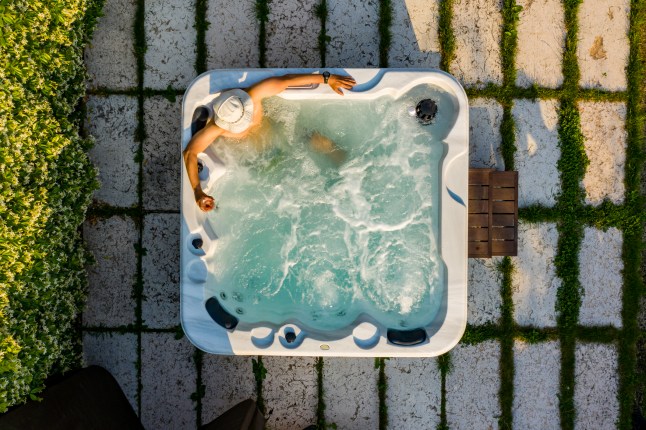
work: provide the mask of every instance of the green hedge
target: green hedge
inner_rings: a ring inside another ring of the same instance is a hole
[[[0,173],[2,177],[0,181],[0,412],[35,395],[42,389],[44,380],[49,374],[61,372],[78,365],[79,341],[76,323],[84,302],[87,281],[84,267],[87,257],[79,232],[92,192],[97,187],[96,174],[86,154],[92,142],[79,136],[78,130],[82,115],[77,103],[84,94],[85,67],[83,61],[83,48],[95,25],[104,0],[0,0]]]

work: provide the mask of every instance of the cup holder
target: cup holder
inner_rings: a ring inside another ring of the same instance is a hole
[[[189,234],[186,241],[186,245],[189,251],[193,254],[199,256],[205,256],[208,248],[210,244],[210,241],[199,233]]]
[[[268,327],[256,327],[251,330],[251,340],[254,345],[259,348],[266,348],[272,345],[275,337],[274,334],[275,334],[274,330]]]
[[[355,327],[353,331],[353,340],[357,346],[363,349],[368,349],[372,348],[377,345],[380,339],[380,333],[379,328],[372,324],[367,322],[363,322]]]
[[[291,349],[296,348],[301,345],[306,336],[305,332],[301,330],[296,326],[292,325],[289,325],[284,327],[280,330],[281,334],[279,337],[279,341],[283,347]]]

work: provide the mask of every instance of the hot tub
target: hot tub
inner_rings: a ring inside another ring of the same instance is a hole
[[[267,102],[264,110],[279,131],[258,144],[219,141],[200,155],[202,188],[219,202],[220,209],[203,214],[195,203],[186,171],[182,161],[180,306],[182,327],[192,343],[206,352],[231,355],[257,355],[407,357],[441,355],[456,345],[466,328],[467,278],[468,105],[464,90],[452,76],[437,70],[361,69],[329,70],[333,73],[353,75],[358,84],[342,98],[325,85],[289,89]],[[209,104],[223,89],[244,88],[270,76],[292,73],[319,73],[314,69],[250,69],[242,70],[215,70],[202,74],[191,83],[183,99],[181,150],[189,143],[196,111],[207,113]],[[329,162],[324,155],[308,149],[307,141],[314,131],[331,138],[344,154],[344,161]],[[430,125],[423,125],[408,112],[423,98],[437,102],[438,115]]]

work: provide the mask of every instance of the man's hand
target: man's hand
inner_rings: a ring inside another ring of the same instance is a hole
[[[202,196],[196,199],[196,202],[198,206],[202,211],[207,212],[212,210],[215,206],[215,201],[212,197],[205,194],[202,195]]]
[[[194,196],[196,203],[201,210],[206,212],[211,210],[216,206],[213,198],[205,194],[201,188],[198,169],[198,154],[204,152],[209,145],[216,139],[224,133],[224,130],[210,121],[206,126],[195,134],[191,139],[183,152],[183,157],[188,177],[192,188],[194,192]]]
[[[344,95],[340,88],[351,90],[356,83],[356,81],[350,76],[333,75],[335,74],[329,76],[328,84],[337,94]]]

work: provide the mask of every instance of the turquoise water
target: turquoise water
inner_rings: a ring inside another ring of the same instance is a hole
[[[209,266],[208,297],[215,295],[226,310],[246,323],[266,322],[277,324],[297,320],[313,329],[332,330],[348,326],[363,312],[391,328],[420,327],[432,321],[439,308],[444,290],[444,270],[439,250],[439,178],[444,136],[454,114],[453,105],[448,95],[424,84],[396,100],[385,97],[370,101],[289,101],[276,97],[265,101],[264,110],[272,131],[260,138],[216,143],[216,151],[229,170],[208,192],[217,200],[219,209],[208,214],[208,221],[218,236]],[[422,126],[406,111],[419,100],[428,97],[438,101],[439,113],[433,125]],[[310,147],[310,135],[315,131],[331,139],[347,156],[341,164]]]

